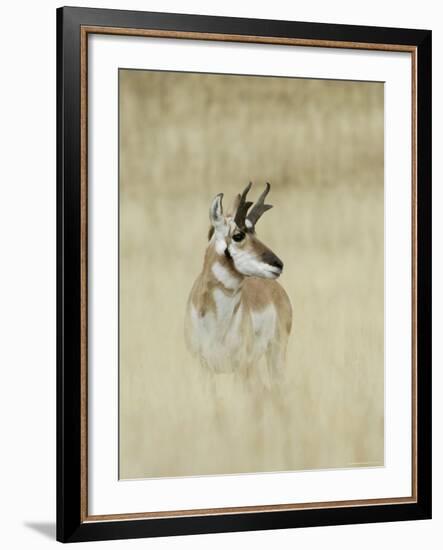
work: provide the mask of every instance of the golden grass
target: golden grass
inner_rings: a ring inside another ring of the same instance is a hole
[[[120,203],[120,478],[216,474],[382,465],[384,449],[383,218],[383,84],[177,74],[136,71],[120,71],[121,140]],[[286,263],[281,282],[292,299],[294,322],[289,344],[283,409],[270,399],[263,400],[263,416],[258,416],[250,395],[228,375],[220,376],[217,389],[223,400],[222,419],[199,366],[189,355],[184,344],[183,325],[185,306],[190,288],[202,265],[208,226],[208,207],[216,192],[223,192],[228,200],[251,179],[257,183],[251,194],[256,197],[267,179],[273,186],[268,200],[276,207],[264,215],[257,228],[259,236]]]

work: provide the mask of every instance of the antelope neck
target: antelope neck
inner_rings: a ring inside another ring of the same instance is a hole
[[[244,280],[244,276],[238,273],[233,267],[232,260],[223,255],[218,254],[215,250],[208,250],[208,255],[205,269],[209,287],[219,287],[225,294],[234,295],[241,290]]]

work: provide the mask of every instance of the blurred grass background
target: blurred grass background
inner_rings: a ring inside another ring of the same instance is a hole
[[[383,465],[384,383],[384,265],[383,154],[384,94],[382,83],[353,82],[120,70],[120,478],[130,478],[369,466]],[[280,281],[292,299],[294,321],[288,351],[284,414],[265,401],[263,418],[258,422],[248,395],[229,375],[222,375],[217,382],[225,404],[223,425],[216,421],[215,406],[200,369],[185,348],[183,333],[184,310],[189,291],[202,266],[208,227],[208,208],[214,195],[223,191],[227,203],[251,180],[256,184],[250,194],[256,198],[267,180],[273,185],[268,200],[275,208],[264,215],[257,228],[258,235],[286,264]]]

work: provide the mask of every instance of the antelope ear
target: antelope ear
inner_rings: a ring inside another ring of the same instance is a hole
[[[223,209],[222,202],[223,194],[221,193],[214,198],[209,211],[209,215],[210,221],[215,230],[219,228],[224,225],[225,221],[223,214]]]

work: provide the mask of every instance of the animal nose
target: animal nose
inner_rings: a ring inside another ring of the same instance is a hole
[[[271,265],[281,270],[283,269],[283,263],[280,259],[276,258],[275,258]]]
[[[275,254],[267,252],[265,252],[262,257],[263,261],[271,266],[275,267],[280,270],[284,269],[283,268],[283,263]]]

